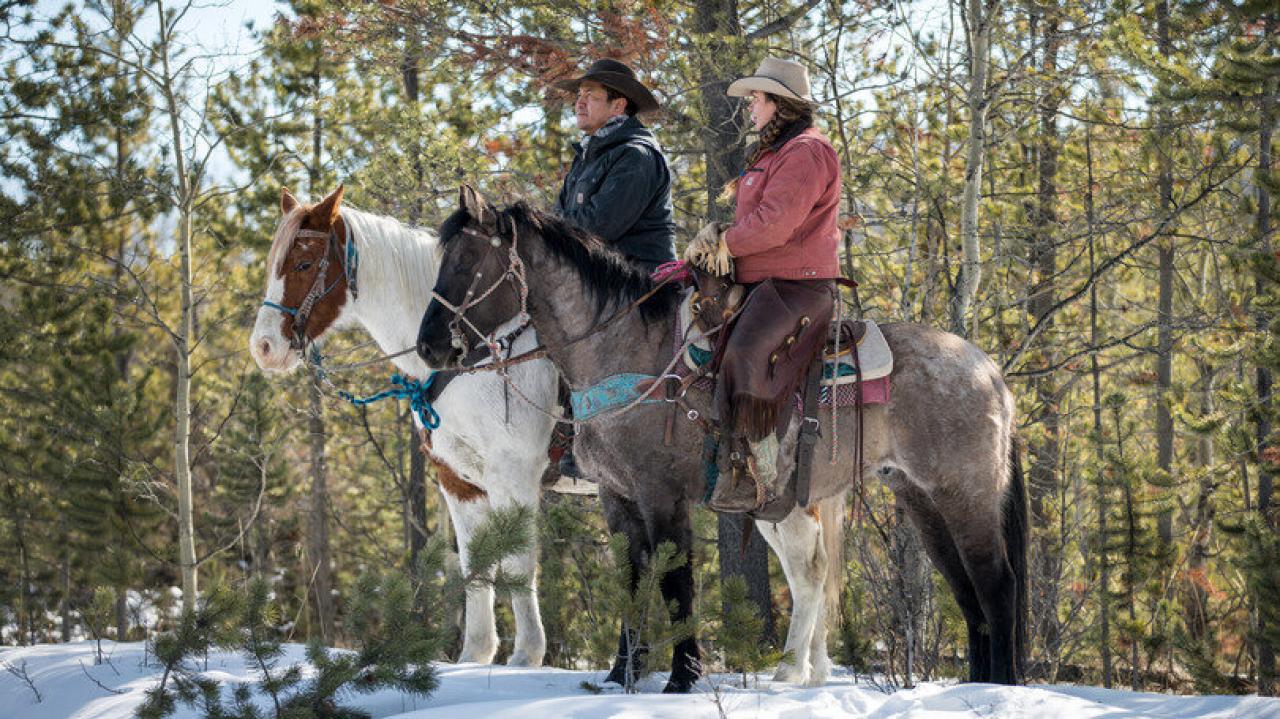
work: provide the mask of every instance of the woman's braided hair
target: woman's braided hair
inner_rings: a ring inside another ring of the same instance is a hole
[[[765,92],[765,97],[775,103],[776,109],[774,116],[760,130],[758,139],[744,169],[748,169],[754,166],[766,152],[775,149],[774,145],[787,129],[800,122],[805,126],[812,126],[814,121],[814,110],[811,105],[794,99]],[[723,197],[726,199],[735,196],[742,174],[727,185]]]

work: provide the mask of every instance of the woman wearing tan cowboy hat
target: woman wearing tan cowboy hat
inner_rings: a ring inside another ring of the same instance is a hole
[[[774,434],[780,404],[794,395],[800,378],[775,371],[775,349],[786,346],[789,365],[806,368],[823,343],[834,305],[833,278],[839,277],[837,218],[841,185],[840,166],[832,144],[815,126],[808,70],[798,62],[767,57],[753,75],[734,81],[727,90],[729,96],[750,97],[749,114],[759,137],[742,174],[729,186],[737,201],[734,222],[727,227],[713,222],[702,229],[684,253],[686,260],[718,275],[730,274],[750,291],[723,353],[717,381],[715,406],[729,439],[720,443],[719,462],[721,477],[708,504],[717,511],[740,512],[758,510],[782,490],[775,486],[778,444]]]

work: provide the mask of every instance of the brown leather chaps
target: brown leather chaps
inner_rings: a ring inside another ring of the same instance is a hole
[[[784,280],[770,278],[751,287],[740,314],[734,323],[720,357],[715,399],[715,410],[726,433],[756,443],[779,428],[780,421],[790,415],[785,411],[816,354],[824,347],[834,307],[835,287],[831,280]]]

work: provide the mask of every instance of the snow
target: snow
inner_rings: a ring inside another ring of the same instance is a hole
[[[426,699],[392,691],[343,697],[346,704],[359,707],[379,718],[413,719],[462,718],[527,719],[531,717],[713,719],[720,716],[768,719],[795,719],[856,716],[877,719],[947,719],[1031,717],[1035,719],[1193,719],[1280,719],[1280,700],[1246,696],[1176,696],[1067,685],[1005,687],[977,684],[931,683],[887,694],[866,681],[839,673],[824,687],[804,688],[761,680],[759,688],[736,689],[736,676],[717,674],[688,696],[662,695],[663,677],[657,674],[644,681],[641,694],[625,695],[611,685],[600,694],[590,693],[581,684],[602,682],[605,672],[556,669],[524,669],[472,664],[440,664],[441,687]],[[0,674],[0,719],[127,719],[159,674],[154,666],[143,666],[144,643],[103,643],[111,662],[94,667],[92,642],[0,649],[0,663],[23,666],[44,699],[40,703],[23,681],[8,673]],[[254,676],[237,653],[219,652],[209,655],[207,675],[225,682],[253,681]],[[289,644],[284,661],[304,662],[304,647]],[[186,707],[175,716],[190,719],[199,715]],[[112,691],[97,686],[90,676]]]

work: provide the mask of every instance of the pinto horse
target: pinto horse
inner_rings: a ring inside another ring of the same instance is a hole
[[[664,399],[674,359],[679,294],[674,286],[658,287],[590,234],[520,203],[501,211],[464,186],[459,209],[442,227],[443,267],[418,336],[418,352],[435,366],[457,366],[462,360],[454,342],[461,318],[483,333],[517,311],[511,296],[520,294],[547,353],[579,399],[610,393],[630,400],[598,414],[579,413],[574,451],[584,470],[600,479],[600,494],[610,531],[626,533],[631,543],[633,571],[641,567],[662,541],[673,541],[685,558],[691,552],[690,506],[707,492],[701,474],[702,427],[693,420],[708,413],[712,397],[695,387],[686,394],[679,415]],[[926,326],[896,323],[881,326],[895,357],[890,402],[865,408],[862,471],[887,483],[922,534],[927,551],[954,591],[969,628],[970,680],[1016,683],[1025,639],[1027,513],[1022,475],[1013,438],[1015,406],[998,368],[981,350],[961,338]],[[836,461],[813,463],[808,508],[796,508],[779,523],[757,521],[758,528],[780,558],[793,598],[793,614],[785,648],[795,659],[779,667],[776,679],[812,684],[825,682],[830,665],[825,648],[825,607],[830,595],[832,548],[839,544],[839,500],[850,490],[858,473],[855,408],[841,409]],[[667,691],[689,692],[700,674],[699,651],[695,638],[676,645]],[[664,576],[660,586],[677,620],[689,617],[693,601],[692,571],[688,562]],[[470,302],[468,287],[479,277],[520,287],[519,292],[494,292],[482,302]],[[625,626],[611,679],[624,679],[632,644]],[[817,457],[832,456],[833,429],[826,425],[814,451]]]
[[[362,325],[385,355],[414,346],[419,319],[438,275],[439,244],[434,233],[341,205],[342,186],[314,206],[300,204],[287,190],[282,190],[281,219],[268,254],[266,292],[248,345],[261,370],[289,371],[301,364],[305,347],[340,326]],[[492,372],[460,375],[446,386],[434,403],[440,425],[431,432],[430,451],[437,463],[438,482],[456,531],[463,570],[467,572],[469,540],[494,509],[520,505],[537,512],[553,420],[522,403],[507,402],[503,379]],[[502,562],[504,571],[530,577],[530,590],[511,596],[516,631],[510,665],[541,666],[545,651],[545,635],[539,611],[535,580],[537,549],[532,547]],[[469,588],[466,599],[464,640],[459,662],[491,663],[498,647],[492,587]],[[556,401],[558,381],[554,367],[543,359],[509,369],[511,381],[532,400],[549,406]],[[420,382],[434,371],[411,351],[391,358],[401,373]],[[513,351],[520,352],[537,344],[531,332],[514,337]]]

